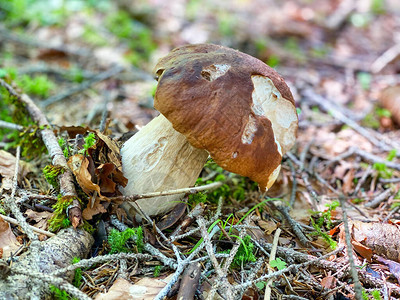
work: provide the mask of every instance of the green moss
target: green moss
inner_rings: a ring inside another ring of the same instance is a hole
[[[233,268],[237,267],[241,267],[247,263],[256,261],[256,258],[254,254],[255,246],[251,241],[251,239],[250,235],[246,235],[243,239],[240,239],[240,237],[232,235],[232,237],[235,237],[240,240],[240,245],[238,250],[232,262],[232,266]],[[231,250],[228,250],[223,252],[229,254]]]
[[[129,252],[130,250],[126,245],[127,241],[131,238],[135,236],[135,243],[137,248],[137,252],[142,252],[144,247],[143,236],[143,231],[141,227],[136,228],[128,228],[121,232],[115,229],[111,230],[108,238],[108,242],[110,246],[111,250],[110,249],[110,254],[124,252]]]
[[[75,287],[79,288],[82,283],[82,269],[80,268],[76,268],[78,269],[75,269],[73,282],[72,282]],[[80,260],[80,258],[76,257],[74,257],[72,261],[72,264],[78,263]]]
[[[23,126],[25,130],[21,132],[4,128],[0,128],[0,140],[4,140],[7,141],[6,149],[15,148],[20,145],[22,151],[21,155],[26,158],[36,158],[47,152],[47,150],[40,136],[39,131],[40,128],[33,123],[23,103],[13,96],[10,96],[6,88],[0,87],[0,119],[9,122]]]
[[[57,178],[59,175],[64,173],[64,168],[60,166],[48,165],[44,167],[43,172],[45,178],[47,182],[53,186],[54,188],[58,188],[58,178]]]
[[[161,271],[161,267],[162,266],[158,265],[156,266],[155,266],[153,274],[153,277],[157,277],[160,276]]]
[[[52,208],[54,209],[53,215],[49,221],[49,230],[54,232],[59,230],[60,229],[65,228],[70,226],[71,224],[66,214],[66,211],[69,205],[70,206],[73,202],[74,197],[62,197],[60,194],[59,197],[56,203]]]

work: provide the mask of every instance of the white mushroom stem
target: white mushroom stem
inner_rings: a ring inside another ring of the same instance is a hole
[[[123,146],[121,150],[123,173],[128,180],[128,184],[121,192],[126,196],[154,192],[159,192],[188,187],[194,185],[208,157],[208,153],[203,150],[195,148],[186,140],[185,136],[175,130],[170,123],[162,114],[154,119],[126,142]],[[129,214],[134,215],[137,211],[135,207],[138,204],[142,210],[149,215],[155,215],[167,212],[175,206],[181,199],[183,194],[146,199],[140,199],[133,203],[128,201],[125,205],[129,209]]]

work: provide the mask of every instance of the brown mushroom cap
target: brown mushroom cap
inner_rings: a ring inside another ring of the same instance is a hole
[[[295,141],[298,121],[293,97],[287,85],[277,72],[256,58],[232,49],[212,44],[187,45],[176,49],[159,61],[155,68],[155,73],[160,77],[155,96],[155,106],[172,124],[177,131],[183,134],[194,147],[207,150],[216,163],[227,170],[250,178],[259,183],[261,190],[269,188],[275,180],[279,172],[282,155],[292,147]]]

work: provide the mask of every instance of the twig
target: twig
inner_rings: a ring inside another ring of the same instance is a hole
[[[24,216],[22,214],[15,202],[15,194],[17,189],[19,169],[20,155],[20,146],[18,146],[16,150],[16,157],[12,188],[11,195],[9,196],[5,196],[5,204],[9,207],[11,211],[14,215],[18,224],[19,225],[20,225],[23,230],[27,235],[31,241],[36,241],[38,240],[37,235],[33,233],[32,229],[26,221]]]
[[[310,242],[304,234],[299,224],[294,220],[292,218],[289,213],[288,208],[284,206],[276,206],[273,204],[271,204],[275,206],[287,221],[290,226],[293,230],[293,231],[298,238],[300,242],[301,245],[305,247],[309,247],[310,243]]]
[[[371,201],[365,204],[365,207],[374,208],[375,208],[382,202],[389,198],[393,192],[392,191],[389,187],[388,189],[381,193],[377,196]]]
[[[270,274],[272,273],[272,269],[270,266],[273,260],[275,260],[278,243],[281,230],[280,228],[277,228],[275,232],[269,259],[269,268],[268,273]],[[269,279],[266,284],[265,291],[264,300],[270,300],[271,296],[271,289],[270,284],[271,286],[272,279]]]
[[[227,281],[226,274],[221,267],[216,259],[214,251],[211,242],[210,236],[207,231],[205,224],[207,223],[205,221],[200,215],[197,219],[203,239],[205,246],[207,252],[213,265],[215,271],[218,277],[218,279],[208,295],[207,299],[213,299],[213,298],[218,287],[222,287],[226,296],[228,300],[233,298],[232,288],[229,282]]]
[[[340,196],[339,199],[343,214],[343,220],[345,232],[345,237],[347,249],[347,252],[350,265],[350,273],[352,277],[354,285],[355,296],[356,300],[361,300],[363,299],[362,294],[362,288],[357,272],[354,260],[353,253],[353,249],[351,241],[351,237],[347,216],[347,210],[346,210],[344,197]]]
[[[63,99],[73,95],[73,94],[81,92],[87,89],[91,86],[96,83],[107,79],[123,71],[125,69],[121,66],[117,65],[109,69],[92,77],[92,78],[74,87],[70,88],[64,92],[51,97],[41,102],[41,106],[43,107],[47,107],[49,105],[59,101],[64,100]]]
[[[326,27],[331,30],[335,30],[339,28],[343,22],[345,22],[349,15],[355,10],[356,6],[356,5],[355,1],[344,1],[342,2],[341,2],[338,8],[331,14],[330,14],[325,23]]]
[[[123,196],[112,197],[108,198],[112,201],[121,201],[119,200],[133,202],[139,199],[153,198],[156,197],[172,195],[177,194],[193,194],[199,192],[197,191],[210,190],[215,189],[223,185],[223,182],[213,182],[213,183],[201,186],[186,188],[179,189],[167,191],[157,192],[148,193],[139,195]]]
[[[13,130],[22,131],[24,130],[24,127],[20,125],[8,122],[1,120],[0,121],[0,128],[4,128]]]
[[[36,272],[30,269],[22,268],[11,268],[12,272],[15,273],[25,275],[27,276],[36,278],[48,283],[54,285],[59,288],[64,290],[69,294],[74,297],[81,300],[88,300],[92,299],[71,284],[61,278],[45,274],[45,273],[40,272]]]
[[[64,268],[59,269],[49,274],[53,276],[59,276],[73,271],[78,268],[85,268],[90,267],[93,265],[110,261],[114,261],[122,259],[135,259],[141,261],[145,261],[153,259],[152,255],[137,253],[139,254],[131,253],[119,253],[117,254],[112,254],[94,257],[87,259],[83,259],[76,263]]]
[[[43,234],[49,237],[55,236],[55,234],[45,230],[43,230],[39,228],[32,226],[28,224],[29,228],[33,231],[38,233]],[[0,217],[4,219],[6,221],[12,224],[16,225],[20,225],[20,224],[16,219],[0,214]]]
[[[289,207],[292,208],[296,199],[297,183],[296,175],[296,171],[294,167],[292,162],[289,160],[287,160],[287,161],[289,165],[291,170],[292,180],[292,188],[290,198]]]
[[[374,73],[378,73],[383,70],[386,66],[397,58],[400,54],[400,43],[393,46],[387,50],[372,63],[371,68],[371,72]]]

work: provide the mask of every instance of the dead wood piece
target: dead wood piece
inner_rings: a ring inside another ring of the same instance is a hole
[[[11,274],[4,280],[0,282],[0,299],[31,299],[31,289],[39,284],[37,280],[33,280],[29,275],[29,270],[34,270],[36,264],[39,270],[34,273],[50,274],[61,268],[69,266],[74,257],[86,257],[94,241],[92,236],[88,232],[79,229],[75,230],[71,227],[61,231],[55,236],[40,244],[39,251],[29,251],[20,258],[20,260],[14,263],[11,268]],[[49,292],[48,287],[41,289],[40,293],[42,299],[49,298]],[[71,273],[63,273],[64,279],[72,280]],[[25,270],[27,274],[20,274],[19,270]],[[55,282],[60,278],[54,277]]]
[[[201,267],[200,263],[191,263],[188,268],[187,268],[183,274],[177,298],[178,300],[182,299],[186,299],[188,300],[193,299],[198,285],[201,273]]]

